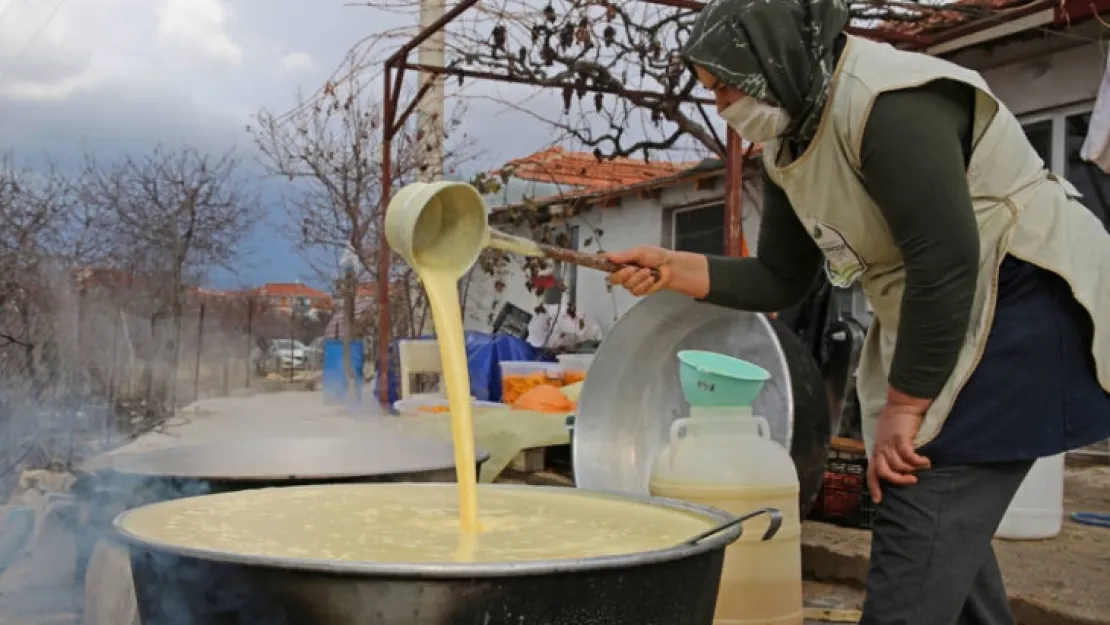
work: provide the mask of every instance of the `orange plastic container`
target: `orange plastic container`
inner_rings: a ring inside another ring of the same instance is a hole
[[[520,361],[505,361],[500,363],[502,380],[502,403],[511,404],[524,393],[538,386],[545,384],[561,387],[565,384],[563,367],[556,363]]]
[[[586,377],[589,368],[594,358],[594,354],[564,354],[558,356],[559,363],[563,366],[563,375],[564,383],[568,385],[583,381]]]

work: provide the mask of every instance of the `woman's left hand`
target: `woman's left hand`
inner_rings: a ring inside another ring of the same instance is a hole
[[[898,485],[909,485],[918,482],[914,472],[931,467],[930,461],[916,452],[913,443],[924,417],[924,410],[917,407],[888,404],[884,409],[876,429],[874,443],[868,465],[867,479],[873,501],[877,504],[882,500],[881,482],[885,481]]]

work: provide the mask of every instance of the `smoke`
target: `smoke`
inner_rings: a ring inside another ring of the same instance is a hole
[[[255,366],[258,339],[267,332],[281,337],[290,325],[245,296],[188,290],[179,317],[168,313],[163,289],[116,270],[69,270],[40,261],[31,274],[0,276],[0,505],[0,534],[0,623],[16,617],[81,613],[86,572],[95,545],[109,533],[112,519],[123,510],[147,503],[208,493],[212,487],[204,482],[141,479],[108,470],[85,472],[83,463],[142,434],[163,428],[175,409],[198,398],[227,395],[259,382]]]

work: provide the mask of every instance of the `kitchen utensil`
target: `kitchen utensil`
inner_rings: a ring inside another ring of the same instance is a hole
[[[406,186],[395,194],[386,213],[386,233],[389,246],[403,256],[409,265],[450,267],[461,275],[473,265],[484,248],[492,247],[527,256],[553,259],[611,273],[623,267],[600,256],[544,244],[489,228],[488,223],[488,207],[475,188],[463,182],[440,181],[432,183],[414,183]],[[652,270],[655,279],[659,279],[659,271]]]
[[[759,515],[766,514],[770,517],[770,522],[761,539],[763,541],[769,540],[775,536],[783,521],[781,511],[773,508],[763,508],[726,521],[717,526],[706,531],[686,541],[685,544],[693,545],[733,526],[741,526],[741,535],[743,522]]]
[[[680,384],[687,400],[691,405],[706,406],[750,406],[771,374],[764,369],[751,363],[719,353],[697,350],[686,350],[678,352]]]

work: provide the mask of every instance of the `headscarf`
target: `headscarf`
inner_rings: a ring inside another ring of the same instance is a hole
[[[849,21],[848,0],[712,0],[700,13],[681,52],[686,61],[703,67],[723,83],[767,104],[783,107],[792,117],[784,137],[801,144],[807,144],[815,135],[829,91],[836,63],[835,42]]]

